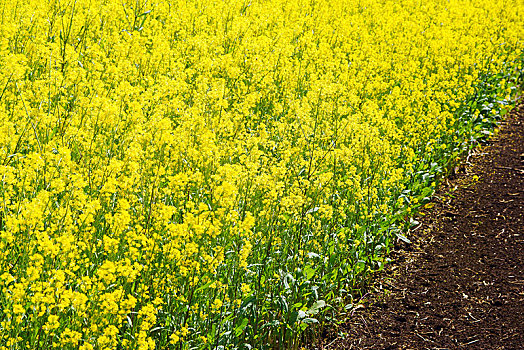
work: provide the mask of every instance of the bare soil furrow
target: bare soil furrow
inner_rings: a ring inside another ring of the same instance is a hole
[[[376,290],[366,307],[356,310],[346,323],[330,331],[318,347],[325,349],[524,349],[524,104],[514,110],[501,127],[499,135],[469,158],[468,164],[436,195],[435,206],[422,217],[422,225],[410,235],[414,243],[402,247],[395,255],[396,263],[389,268],[375,285]],[[388,290],[387,297],[382,297],[384,290]]]

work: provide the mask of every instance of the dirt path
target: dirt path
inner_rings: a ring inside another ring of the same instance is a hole
[[[435,205],[422,220],[422,224],[413,235],[418,240],[396,255],[397,262],[377,284],[377,288],[389,290],[391,295],[378,302],[379,291],[373,297],[375,301],[353,313],[348,322],[332,332],[330,337],[324,338],[320,349],[524,349],[524,105],[520,105],[517,113],[513,112],[503,126],[499,136],[469,159],[470,165],[460,172],[448,187],[437,194]]]

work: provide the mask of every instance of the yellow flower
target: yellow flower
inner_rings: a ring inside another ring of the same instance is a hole
[[[0,272],[0,296],[6,307],[0,318],[0,334],[10,334],[4,341],[13,350],[34,346],[28,331],[42,325],[51,347],[152,349],[185,342],[204,348],[210,324],[223,322],[225,327],[235,327],[230,319],[251,293],[274,295],[293,280],[300,285],[305,265],[324,272],[330,265],[345,266],[348,252],[381,263],[382,256],[365,257],[369,243],[388,241],[379,226],[409,216],[430,179],[440,173],[427,173],[457,159],[473,135],[491,132],[484,126],[493,124],[509,107],[522,66],[524,24],[521,5],[489,0],[467,1],[306,1],[297,0],[159,1],[82,0],[67,2],[28,0],[4,3],[0,28]],[[335,304],[340,280],[322,288]],[[497,93],[479,88],[479,84],[497,87]],[[259,312],[274,313],[269,302]],[[323,277],[314,274],[312,286]],[[309,297],[299,292],[297,302]],[[263,338],[245,340],[254,345]]]
[[[177,342],[181,339],[180,338],[177,334],[173,333],[170,337],[170,344],[174,344],[179,343]]]
[[[211,305],[211,309],[215,311],[219,310],[222,307],[223,303],[220,299],[215,299]]]

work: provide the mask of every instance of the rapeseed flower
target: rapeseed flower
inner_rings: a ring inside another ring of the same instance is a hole
[[[294,0],[154,1],[79,0],[72,2],[30,0],[5,3],[0,30],[0,301],[0,349],[53,348],[90,350],[107,349],[271,348],[296,342],[325,305],[335,311],[384,263],[392,241],[409,227],[411,215],[426,204],[446,168],[492,128],[513,103],[517,78],[522,75],[524,26],[520,1],[465,0],[431,1],[316,1]]]

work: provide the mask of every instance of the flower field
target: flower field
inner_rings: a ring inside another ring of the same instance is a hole
[[[489,136],[500,117],[510,109],[524,71],[524,6],[521,1],[465,0],[392,1],[264,0],[32,0],[0,2],[0,349],[150,349],[296,349],[316,324],[333,321],[352,308],[352,299],[385,263],[394,240],[404,240],[418,210],[426,205],[440,178],[471,145]]]

